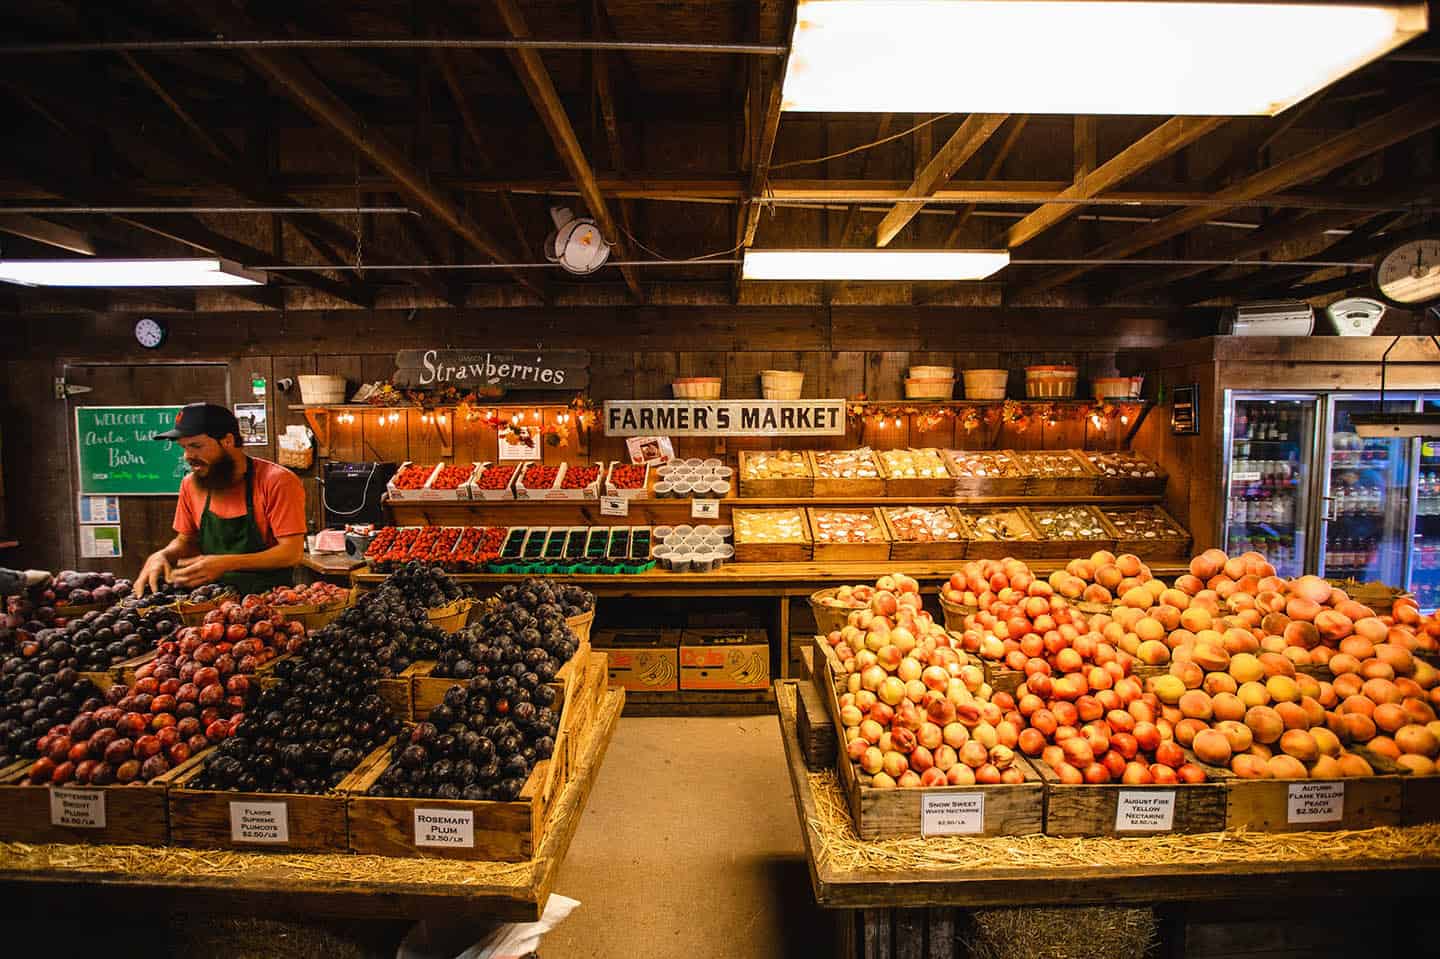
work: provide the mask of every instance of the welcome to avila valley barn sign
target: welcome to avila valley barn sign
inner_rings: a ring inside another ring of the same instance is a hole
[[[588,351],[502,351],[431,349],[399,351],[396,356],[397,369],[392,381],[397,387],[412,389],[437,389],[447,386],[460,388],[527,389],[578,391],[588,386],[588,368],[590,357]]]

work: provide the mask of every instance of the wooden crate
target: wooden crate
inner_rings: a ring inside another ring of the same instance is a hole
[[[1101,451],[1084,451],[1080,452],[1097,476],[1097,492],[1101,495],[1160,495],[1164,493],[1168,479],[1166,471],[1158,464],[1130,451],[1126,450],[1113,453]],[[1097,465],[1097,460],[1104,461],[1116,456],[1126,459],[1143,460],[1148,470],[1154,472],[1155,476],[1109,476],[1103,467]]]
[[[806,767],[813,771],[835,768],[839,751],[837,730],[826,708],[823,696],[814,682],[814,663],[815,649],[809,645],[801,648],[800,680],[796,685],[797,699],[797,734]]]
[[[452,686],[465,684],[465,680],[432,676],[437,664],[433,661],[422,661],[414,664],[405,671],[412,685],[411,711],[415,721],[426,719],[433,708],[442,701],[445,694]],[[588,642],[580,645],[572,658],[562,666],[550,684],[557,691],[557,704],[562,703],[583,675],[590,655],[590,646]]]
[[[877,458],[879,462],[885,490],[884,495],[889,497],[910,498],[924,498],[951,497],[957,495],[955,478],[949,474],[947,465],[946,475],[932,478],[894,476],[882,453]],[[947,464],[943,453],[935,449],[943,466]]]
[[[804,510],[809,538],[813,542],[812,561],[860,561],[883,562],[891,559],[891,545],[888,535],[888,530],[877,507],[842,508],[811,508]],[[817,512],[869,512],[876,527],[884,538],[879,542],[846,543],[821,541],[816,534]]]
[[[874,789],[862,785],[851,760],[837,748],[840,787],[845,792],[858,836],[867,840],[917,837],[923,835],[922,809],[927,804],[947,801],[964,802],[977,814],[976,830],[967,833],[975,835],[1027,835],[1041,833],[1044,827],[1044,785],[1038,773],[1018,755],[1015,761],[1025,775],[1024,783],[916,789]],[[836,682],[841,676],[840,665],[829,645],[818,639],[815,645],[815,683],[837,732],[837,740],[843,738],[843,726],[840,721]]]
[[[1132,553],[1147,561],[1188,561],[1192,554],[1192,538],[1188,535],[1150,539],[1128,537],[1112,520],[1111,514],[1144,510],[1158,513],[1174,527],[1183,531],[1183,525],[1159,505],[1135,506],[1099,510],[1109,524],[1116,532],[1115,551],[1119,553]]]
[[[347,795],[348,847],[355,853],[395,856],[519,862],[533,857],[541,842],[547,818],[580,759],[588,738],[588,725],[599,710],[591,683],[601,683],[601,675],[580,667],[569,673],[569,696],[559,708],[560,721],[552,756],[534,766],[519,799],[510,802],[420,799],[369,796],[365,794],[390,764],[391,741],[373,751],[339,789]]]
[[[167,786],[210,755],[207,749],[149,783],[92,787],[73,786],[52,788],[22,784],[33,761],[20,762],[0,771],[0,839],[18,842],[165,845],[169,840]]]
[[[870,460],[876,472],[875,477],[840,478],[821,475],[817,463],[817,452],[809,449],[805,453],[810,471],[813,477],[813,496],[818,498],[825,497],[856,499],[880,498],[886,496],[886,483],[877,457],[870,451]]]
[[[957,509],[957,514],[964,524],[965,542],[965,559],[998,559],[1009,557],[1020,559],[1040,558],[1045,550],[1037,532],[1023,508],[1017,506],[991,509]],[[981,514],[996,512],[1013,513],[1031,539],[1003,540],[982,538],[973,519]]]
[[[1365,759],[1377,773],[1398,776],[1400,780],[1401,802],[1401,825],[1412,825],[1440,821],[1440,775],[1421,776],[1415,775],[1386,756],[1377,753],[1363,746],[1350,746],[1350,750]]]
[[[1396,774],[1333,780],[1242,779],[1225,770],[1221,770],[1226,790],[1226,828],[1243,828],[1253,832],[1332,831],[1400,825],[1402,818],[1402,793],[1404,777]],[[1294,814],[1294,810],[1310,808],[1309,814]],[[1215,767],[1204,766],[1209,775]]]
[[[346,798],[339,790],[323,795],[226,791],[187,788],[187,784],[202,772],[203,763],[197,763],[172,780],[165,798],[169,818],[171,843],[177,846],[286,852],[305,851],[344,851],[347,847]],[[342,788],[359,773],[359,766],[340,784]]]
[[[1046,835],[1070,837],[1151,835],[1161,833],[1198,833],[1223,831],[1226,824],[1226,788],[1222,780],[1216,779],[1205,783],[1166,785],[1127,785],[1119,783],[1067,785],[1042,760],[1036,759],[1031,764],[1044,781],[1046,798],[1045,831]]]
[[[747,513],[764,511],[736,509],[732,514],[732,520],[737,528],[734,543],[735,553],[734,562],[809,562],[812,557],[812,543],[803,509],[795,508],[802,518],[800,530],[803,541],[799,543],[762,543],[746,542],[741,539],[738,530],[738,517]]]
[[[944,457],[948,468],[954,477],[953,481],[954,495],[959,497],[994,496],[1022,496],[1026,490],[1026,478],[1021,474],[1010,476],[990,476],[980,477],[960,475],[963,471],[959,463],[960,456],[970,451],[954,450],[944,450]],[[997,451],[976,451],[1002,454],[1012,459],[1016,456],[1013,451],[1001,450]]]
[[[739,467],[735,472],[736,486],[739,497],[770,498],[808,498],[814,496],[814,478],[807,457],[806,462],[807,475],[802,477],[767,479],[746,479],[747,463],[757,455],[755,451],[741,450],[739,454]]]
[[[1024,476],[1024,493],[1028,496],[1087,496],[1097,494],[1099,475],[1083,456],[1074,450],[1032,450],[1014,453]],[[1048,458],[1056,458],[1068,462],[1073,462],[1077,468],[1073,475],[1039,475],[1036,471],[1036,463]]]
[[[965,524],[954,507],[945,506],[931,508],[943,510],[960,533],[960,538],[953,541],[921,542],[901,539],[889,515],[891,511],[902,507],[880,507],[879,511],[890,539],[890,559],[896,561],[963,560],[966,554]]]
[[[1067,559],[1082,555],[1088,555],[1101,550],[1115,550],[1117,533],[1096,507],[1068,504],[1063,508],[1084,510],[1092,517],[1094,523],[1105,531],[1105,536],[1093,539],[1076,539],[1050,538],[1046,536],[1036,510],[1055,508],[1040,506],[1030,507],[1024,506],[1018,507],[1037,534],[1039,546],[1039,556],[1043,558]]]

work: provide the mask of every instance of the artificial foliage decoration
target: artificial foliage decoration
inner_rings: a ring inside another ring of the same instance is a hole
[[[959,401],[925,404],[869,401],[861,395],[849,402],[848,415],[856,429],[871,425],[879,428],[900,427],[908,422],[921,432],[944,428],[948,421],[955,420],[967,432],[1004,426],[1017,432],[1024,432],[1037,422],[1053,428],[1067,422],[1086,423],[1098,431],[1108,431],[1117,425],[1129,426],[1143,406],[1142,402],[1118,403],[1108,400],[1089,403],[1066,400],[1029,401],[1011,400],[994,403]]]

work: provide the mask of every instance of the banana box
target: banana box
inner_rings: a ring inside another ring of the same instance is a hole
[[[679,631],[654,628],[601,630],[591,636],[592,648],[605,650],[608,657],[608,681],[610,686],[619,686],[631,692],[673,692],[679,689],[679,677],[677,649],[680,639]]]
[[[685,690],[742,690],[765,689],[770,686],[770,659],[768,635],[764,630],[746,629],[686,629],[681,636],[679,651],[680,673],[680,689]]]

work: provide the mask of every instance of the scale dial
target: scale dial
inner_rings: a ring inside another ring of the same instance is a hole
[[[1440,300],[1440,237],[1405,242],[1391,248],[1377,260],[1374,270],[1374,279],[1377,292],[1387,303],[1402,308],[1419,307]]]
[[[168,335],[167,323],[146,317],[137,321],[134,326],[134,336],[139,345],[147,349],[157,349],[163,345]]]

